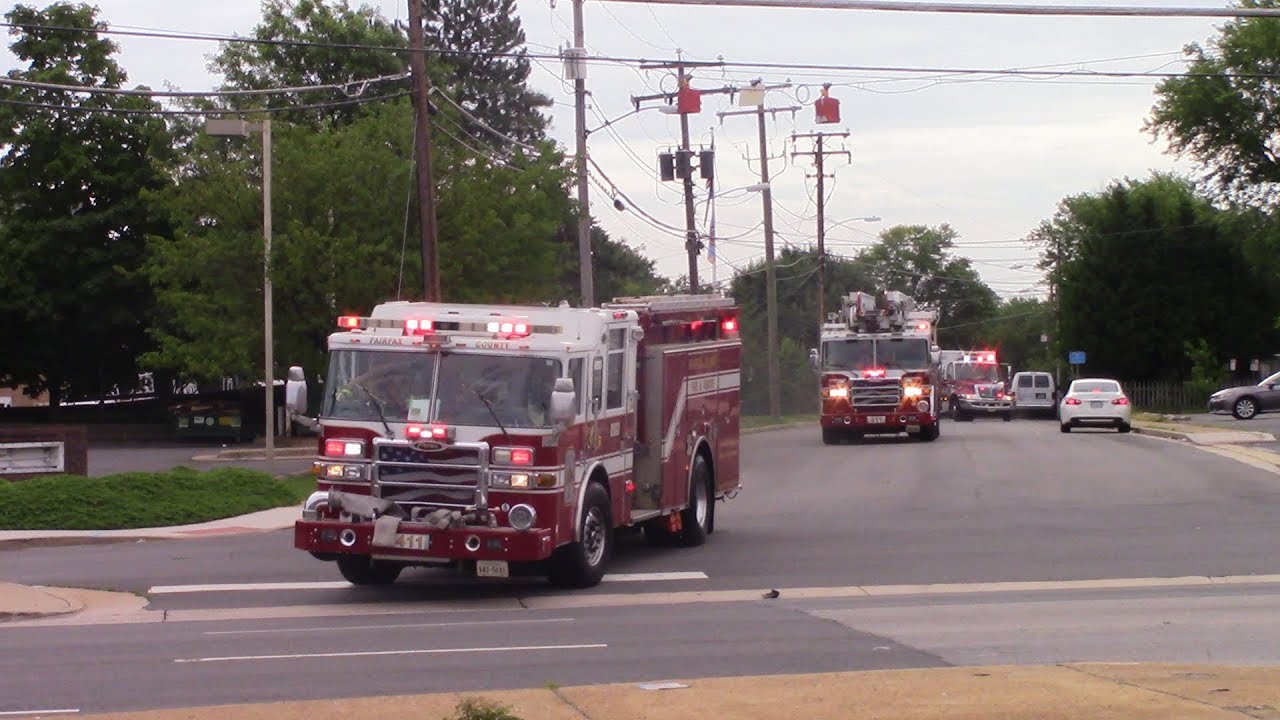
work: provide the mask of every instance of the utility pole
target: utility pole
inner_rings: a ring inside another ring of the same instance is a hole
[[[686,166],[686,172],[683,180],[686,228],[686,247],[688,256],[690,293],[695,294],[699,293],[698,270],[699,245],[696,220],[691,160]],[[641,65],[641,70],[676,69],[680,89],[685,88],[690,79],[686,72],[688,67],[713,66],[721,66],[723,63],[692,63],[678,60],[674,63],[668,63]],[[688,118],[688,113],[680,112],[681,134],[680,152],[682,157],[691,158]],[[663,93],[655,95],[632,97],[633,104],[638,111],[642,101],[662,99],[669,101],[679,93]],[[733,86],[709,90],[699,90],[699,95],[732,93],[737,91]]]
[[[569,52],[575,88],[577,193],[579,206],[578,227],[578,237],[580,272],[580,289],[583,307],[593,307],[594,302],[591,232],[592,222],[590,212],[587,161],[586,97],[585,80],[585,48],[583,18],[584,0],[573,0],[574,46]]]
[[[757,116],[760,156],[760,180],[763,187],[762,195],[765,242],[767,336],[768,391],[770,416],[777,417],[781,415],[779,346],[776,266],[774,252],[773,210],[768,163],[769,155],[765,113],[795,112],[803,108],[797,106],[778,108],[765,108],[761,91],[760,102],[754,111],[720,112],[717,116],[722,117],[752,113]],[[758,91],[789,87],[789,85],[762,87],[757,80],[751,88]]]
[[[441,298],[439,277],[438,244],[432,162],[431,123],[429,119],[432,109],[429,100],[429,79],[426,72],[425,43],[422,0],[408,0],[410,60],[415,110],[415,151],[416,181],[419,199],[419,215],[421,242],[423,297],[426,302],[439,302]]]
[[[824,133],[820,132],[807,134],[792,134],[792,141],[802,138],[813,138],[815,142],[815,150],[811,152],[793,152],[793,157],[803,155],[815,157],[817,180],[817,304],[820,326],[826,322],[825,305],[825,272],[826,264],[825,241],[825,187],[824,182],[827,177],[835,177],[826,175],[824,169],[824,159],[826,155],[845,155],[851,159],[851,154],[848,150],[831,151],[824,148],[824,139],[828,137],[848,138],[850,133]]]

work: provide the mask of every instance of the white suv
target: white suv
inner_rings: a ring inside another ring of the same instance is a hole
[[[1055,409],[1057,396],[1053,374],[1046,372],[1029,372],[1017,372],[1010,381],[1010,395],[1015,413],[1031,411],[1051,411]]]

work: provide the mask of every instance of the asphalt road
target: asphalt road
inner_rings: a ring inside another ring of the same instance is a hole
[[[1174,662],[1277,663],[1280,628],[1273,620],[1280,607],[1280,587],[1266,585],[1203,589],[1012,593],[811,601],[757,600],[749,602],[550,610],[481,611],[259,621],[177,622],[66,628],[0,626],[0,713],[53,708],[94,712],[235,703],[507,688],[823,671],[1122,660]]]
[[[707,579],[629,583],[626,587],[646,591],[1074,579],[1267,573],[1280,569],[1280,535],[1273,530],[1280,511],[1280,477],[1173,442],[1106,431],[1059,433],[1053,421],[945,423],[941,440],[926,444],[890,437],[854,445],[822,446],[815,427],[752,435],[744,447],[745,488],[738,497],[717,507],[717,531],[705,546],[691,549],[647,547],[639,538],[622,539],[612,573],[706,573]],[[189,541],[153,541],[64,548],[0,549],[5,578],[20,582],[142,591],[158,585],[340,581],[335,567],[292,549],[290,530],[273,533]],[[202,593],[156,596],[155,607],[238,606],[469,597],[548,592],[539,577],[487,582],[431,570],[411,570],[394,587]],[[589,592],[615,592],[618,586],[607,583]]]
[[[0,712],[38,707],[107,710],[230,702],[659,679],[681,677],[978,663],[1108,660],[1280,662],[1280,628],[1273,620],[1280,605],[1280,583],[1196,588],[1094,589],[872,597],[799,598],[792,588],[1269,574],[1280,572],[1280,476],[1169,441],[1103,431],[1060,433],[1052,421],[944,423],[942,439],[929,445],[890,437],[830,448],[821,444],[816,427],[753,435],[744,445],[745,490],[718,510],[717,533],[700,549],[651,548],[636,539],[622,543],[610,572],[642,575],[573,594],[553,594],[538,577],[489,582],[420,569],[390,588],[333,587],[337,569],[292,549],[290,532],[207,539],[0,550],[3,578],[20,582],[146,591],[158,585],[303,582],[302,589],[205,589],[152,594],[152,608],[173,613],[168,622],[82,627],[0,628]],[[750,601],[689,603],[687,591],[745,590]],[[784,588],[778,600],[755,599],[768,588]],[[663,579],[676,571],[694,579]]]

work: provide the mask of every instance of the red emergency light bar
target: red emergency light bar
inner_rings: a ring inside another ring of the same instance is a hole
[[[358,329],[361,323],[360,322],[361,318],[357,316],[340,316],[337,323],[339,327],[349,329]]]
[[[452,442],[454,435],[453,428],[441,425],[424,426],[420,425],[407,425],[405,432],[406,437],[412,439],[429,439]]]
[[[737,332],[738,326],[736,319],[732,318],[728,318],[722,322],[722,329],[726,332],[730,333]]]
[[[922,331],[927,331],[931,324],[927,321],[922,321],[917,324],[917,330]]]
[[[886,373],[886,369],[882,368],[873,368],[865,370],[863,374],[867,377],[885,377]]]

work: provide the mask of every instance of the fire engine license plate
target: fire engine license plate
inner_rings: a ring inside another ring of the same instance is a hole
[[[424,551],[429,549],[430,545],[430,536],[421,534],[412,534],[396,533],[393,547],[403,549]]]
[[[478,577],[501,578],[505,578],[509,577],[509,563],[506,561],[477,561],[477,565],[476,569]]]
[[[886,422],[886,418],[883,416],[869,416],[867,419],[868,424],[883,424]]]

